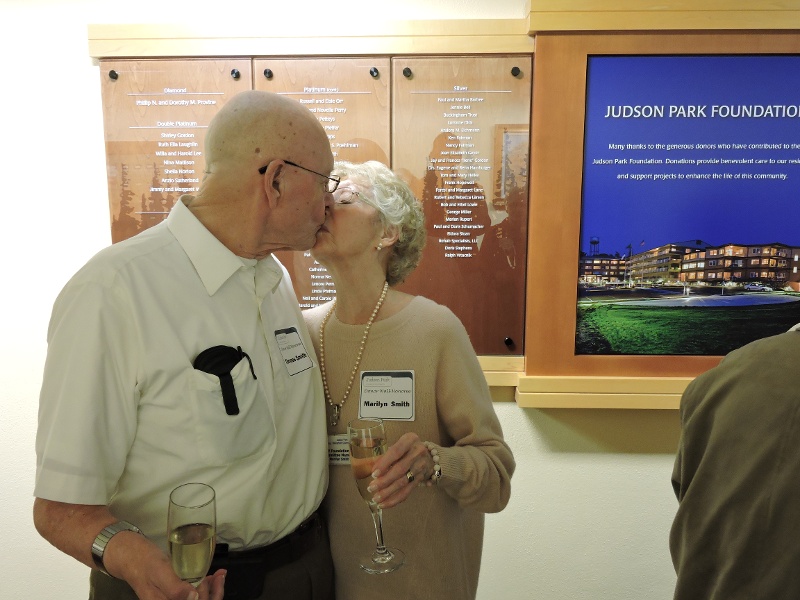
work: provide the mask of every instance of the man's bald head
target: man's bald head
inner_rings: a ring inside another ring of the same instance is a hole
[[[219,168],[256,170],[273,159],[301,160],[310,155],[318,154],[329,148],[327,136],[316,118],[303,106],[291,99],[273,93],[261,91],[246,91],[236,95],[228,101],[211,121],[205,140],[206,172],[217,173]]]
[[[210,123],[205,139],[205,174],[199,190],[186,204],[194,215],[213,235],[235,254],[250,258],[261,258],[278,249],[308,249],[314,244],[316,234],[324,221],[326,205],[332,201],[332,196],[325,192],[323,173],[331,172],[334,162],[329,140],[321,124],[309,110],[294,100],[272,93],[260,91],[245,91],[227,101]]]

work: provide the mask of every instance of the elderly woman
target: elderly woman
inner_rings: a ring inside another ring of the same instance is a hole
[[[342,180],[311,254],[327,268],[335,284],[336,300],[304,312],[319,359],[329,414],[328,432],[333,442],[347,432],[348,422],[362,415],[383,418],[391,447],[376,463],[369,491],[384,513],[385,543],[405,552],[405,565],[390,574],[372,575],[359,568],[359,557],[375,547],[375,536],[368,508],[360,496],[350,468],[332,453],[329,489],[325,504],[335,568],[337,598],[348,600],[387,598],[475,599],[481,558],[485,513],[498,512],[507,505],[515,463],[496,416],[484,376],[463,325],[449,309],[423,297],[413,296],[394,289],[418,264],[426,237],[421,206],[405,183],[379,162],[356,164],[342,162],[335,167]],[[379,395],[368,382],[383,377]]]

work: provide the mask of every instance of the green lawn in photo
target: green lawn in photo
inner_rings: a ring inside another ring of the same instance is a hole
[[[623,303],[579,305],[577,312],[576,355],[723,355],[752,341],[784,332],[800,321],[800,302],[746,306],[720,307],[662,307],[627,306]]]

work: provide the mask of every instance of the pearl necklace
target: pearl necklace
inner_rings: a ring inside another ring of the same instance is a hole
[[[384,284],[381,294],[375,307],[365,327],[354,367],[353,368],[346,388],[341,403],[334,404],[330,393],[327,381],[325,363],[324,338],[324,332],[326,325],[336,306],[336,299],[323,319],[320,328],[320,367],[325,397],[332,409],[332,413],[330,419],[330,426],[335,427],[338,423],[342,407],[350,393],[359,367],[361,362],[367,339],[371,326],[386,297],[389,285],[387,280]]]

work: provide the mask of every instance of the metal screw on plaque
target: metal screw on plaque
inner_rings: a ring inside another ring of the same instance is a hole
[[[516,66],[511,69],[511,73],[513,77],[519,77],[521,73],[521,69],[518,67]]]
[[[268,79],[272,79],[273,75],[273,71],[271,69],[267,68],[263,70],[263,73],[264,77]]]
[[[379,70],[375,67],[371,67],[369,72],[372,77],[374,78],[378,78],[379,76]]]
[[[509,348],[513,348],[514,344],[514,342],[512,338],[510,337],[505,337],[504,340],[504,344]]]
[[[110,79],[115,81],[118,79],[119,75],[115,70],[110,70],[108,74],[108,75]]]
[[[232,69],[230,74],[233,79],[238,79],[240,78],[240,74],[239,70],[234,68],[235,69]]]
[[[405,67],[402,72],[405,77],[410,79],[411,78],[413,74],[410,68],[406,67]]]

